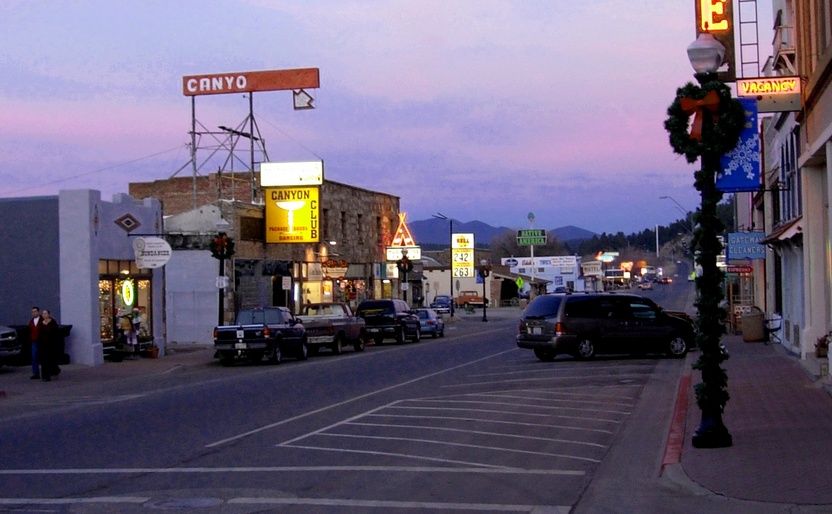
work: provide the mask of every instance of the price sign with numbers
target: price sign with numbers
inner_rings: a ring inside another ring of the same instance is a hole
[[[452,275],[459,278],[470,277],[475,277],[474,250],[474,234],[453,234],[452,247]]]

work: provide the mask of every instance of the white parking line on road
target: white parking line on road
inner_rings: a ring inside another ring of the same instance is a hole
[[[583,404],[602,405],[611,405],[625,407],[632,407],[632,402],[618,402],[596,401],[581,399],[548,397],[537,397],[523,396],[501,393],[474,393],[476,394],[463,395],[469,397],[476,397],[480,396],[497,398],[527,400],[536,400],[561,403],[566,402],[579,402]],[[558,394],[556,391],[554,394]]]
[[[505,504],[430,502],[416,502],[377,500],[354,500],[319,498],[253,497],[228,498],[224,503],[230,505],[318,506],[325,507],[345,507],[369,509],[407,509],[452,511],[522,512],[544,514],[568,514],[571,506],[545,506]],[[92,497],[88,498],[68,498],[64,499],[42,498],[0,498],[0,505],[11,506],[47,506],[103,504],[121,505],[128,504],[145,504],[153,499],[148,497]],[[26,512],[35,512],[30,508]]]
[[[475,467],[426,467],[416,466],[412,467],[402,466],[301,466],[291,467],[287,466],[271,467],[219,467],[215,468],[197,467],[175,468],[76,468],[54,469],[0,469],[0,476],[33,475],[43,476],[56,475],[113,475],[136,474],[194,474],[237,473],[286,473],[334,471],[365,472],[399,472],[422,473],[448,473],[455,474],[462,473],[529,475],[584,475],[584,471],[569,471],[545,469],[525,469],[504,467],[486,466],[477,463]]]
[[[461,443],[439,440],[420,438],[413,438],[386,436],[376,436],[347,434],[325,433],[318,435],[334,437],[375,440],[413,442],[446,446],[470,448],[482,450],[492,450],[500,452],[517,453],[549,457],[553,457],[599,463],[601,460],[590,458],[544,452],[539,452],[501,447]],[[320,450],[333,451],[341,451],[337,448],[316,448]]]
[[[555,406],[551,406],[502,402],[467,400],[447,399],[443,400],[433,399],[413,399],[409,402],[420,403],[460,404],[490,405],[499,406],[522,407],[538,409],[563,410],[567,410],[587,412],[596,412],[610,414],[617,414],[628,415],[630,411],[577,407],[570,407],[561,405]],[[445,407],[450,409],[454,407]]]
[[[601,444],[581,441],[553,438],[530,436],[513,434],[466,429],[460,429],[444,427],[439,427],[419,425],[408,425],[392,423],[375,423],[353,422],[348,425],[355,426],[384,427],[391,428],[411,428],[426,431],[439,431],[481,435],[527,440],[532,440],[570,444],[589,446],[600,448],[606,448],[607,446]]]
[[[465,417],[451,416],[428,416],[401,414],[370,414],[369,417],[387,417],[398,418],[421,419],[449,420],[471,422],[478,422],[494,424],[501,424],[541,428],[562,429],[594,432],[608,434],[613,434],[613,431],[594,428],[577,427],[562,425],[557,425],[498,420]]]
[[[532,413],[521,411],[510,411],[504,410],[482,409],[460,408],[453,411],[456,412],[466,412],[489,413],[517,415],[536,417],[551,417],[584,421],[588,421],[617,424],[622,422],[620,420],[614,419],[592,417],[564,415],[558,414]],[[392,406],[389,408],[398,409],[421,410],[430,411],[447,411],[450,409],[439,407],[422,407]]]
[[[368,500],[341,500],[310,498],[241,498],[229,500],[228,504],[281,505],[346,507],[384,509],[408,509],[450,511],[522,512],[540,514],[568,514],[572,506],[544,506],[500,504],[477,504],[433,502],[415,502]]]
[[[205,446],[208,448],[219,446],[228,443],[304,418],[372,396],[401,387],[440,375],[446,373],[483,361],[514,351],[514,349],[511,349],[468,362],[419,377],[368,393],[354,397],[344,401],[340,402],[270,424],[211,443]]]
[[[572,375],[568,376],[554,376],[538,378],[532,378],[512,379],[478,382],[469,382],[458,384],[440,386],[447,389],[477,386],[487,386],[513,384],[527,382],[560,381],[566,380],[579,382],[583,380],[621,380],[641,378],[648,379],[653,374],[647,373],[645,374],[626,374],[604,377],[594,375],[576,376]],[[576,387],[588,387],[584,384]]]

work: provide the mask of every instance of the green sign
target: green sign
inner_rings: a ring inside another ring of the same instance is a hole
[[[547,240],[545,236],[541,237],[518,237],[517,240],[518,245],[523,246],[541,246],[546,244]]]
[[[522,229],[517,231],[517,243],[521,246],[528,246],[545,245],[547,241],[547,237],[545,231],[542,229]]]

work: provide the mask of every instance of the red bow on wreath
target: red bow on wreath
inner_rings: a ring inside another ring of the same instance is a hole
[[[694,119],[690,131],[690,138],[700,142],[702,138],[702,129],[703,121],[702,116],[705,109],[711,112],[715,122],[718,118],[718,114],[720,99],[716,91],[711,90],[701,99],[681,98],[680,103],[682,110],[689,115],[694,114]]]

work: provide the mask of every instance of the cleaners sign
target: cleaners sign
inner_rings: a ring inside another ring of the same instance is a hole
[[[764,232],[742,232],[740,233],[729,233],[727,251],[727,260],[732,261],[744,259],[765,259],[765,245],[759,242],[765,237]]]

